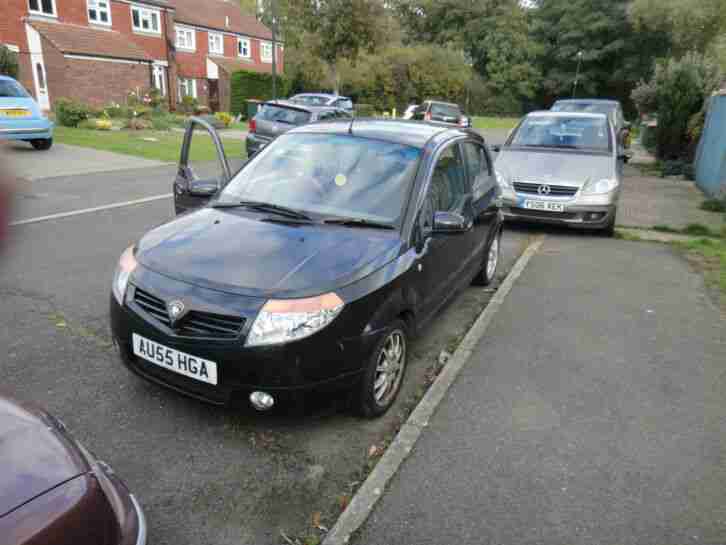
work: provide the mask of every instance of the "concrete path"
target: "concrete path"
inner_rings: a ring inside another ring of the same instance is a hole
[[[80,175],[93,173],[145,168],[163,166],[167,163],[104,151],[56,143],[49,151],[36,151],[29,144],[22,142],[12,142],[2,146],[9,163],[9,167],[16,176],[28,180],[34,180],[43,178]]]
[[[665,245],[597,239],[575,235],[550,235],[523,273],[413,451],[364,526],[351,542],[356,544],[679,545],[694,543],[724,544],[726,538],[726,328],[715,306],[707,297],[701,277]]]

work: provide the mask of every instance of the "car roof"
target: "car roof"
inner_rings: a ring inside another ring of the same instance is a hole
[[[287,100],[271,100],[263,103],[263,105],[274,105],[287,107],[303,111],[312,112],[335,110],[337,108],[330,106],[318,106],[302,104],[294,102]]]
[[[530,112],[526,117],[559,117],[582,118],[586,118],[607,119],[607,115],[603,113],[587,112],[564,112],[545,110]]]
[[[299,97],[322,97],[330,99],[338,98],[339,99],[349,99],[349,97],[338,95],[326,93],[301,93],[293,96],[292,98]]]
[[[0,81],[18,81],[13,78],[9,76],[4,75],[0,75]]]
[[[423,102],[434,104],[440,104],[454,107],[459,108],[458,104],[446,102],[438,100],[427,100]]]
[[[424,148],[431,139],[445,133],[465,135],[475,134],[458,128],[431,125],[416,121],[398,120],[366,119],[352,118],[352,122],[348,120],[326,121],[291,129],[287,134],[298,133],[307,133],[350,134],[364,138],[379,140],[420,148]]]
[[[555,104],[560,103],[588,104],[594,104],[598,103],[600,104],[617,105],[621,103],[617,100],[609,99],[560,99],[555,102]]]

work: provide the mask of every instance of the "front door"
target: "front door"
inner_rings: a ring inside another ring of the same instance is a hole
[[[26,24],[26,30],[34,83],[36,99],[42,111],[50,111],[50,102],[47,79],[40,35],[34,28]]]
[[[204,119],[192,117],[187,123],[176,177],[173,186],[175,213],[179,214],[205,206],[232,178],[229,164],[220,138],[216,130]],[[193,167],[194,153],[195,146],[202,144],[201,140],[206,140],[211,138],[217,153],[217,162],[202,161]]]
[[[220,108],[219,85],[219,80],[208,79],[209,99],[209,105],[212,112],[218,112]]]
[[[152,68],[152,75],[153,85],[159,92],[161,96],[166,97],[167,95],[167,88],[166,67],[160,64],[154,64]]]

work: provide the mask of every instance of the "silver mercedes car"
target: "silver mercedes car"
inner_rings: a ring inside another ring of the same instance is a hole
[[[607,235],[613,235],[622,180],[623,164],[627,159],[619,148],[614,128],[605,114],[542,111],[528,114],[512,132],[503,146],[493,148],[499,153],[495,163],[497,178],[501,188],[504,217],[519,220],[552,223],[587,229],[597,229]]]

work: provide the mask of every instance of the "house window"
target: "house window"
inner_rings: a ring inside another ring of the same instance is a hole
[[[195,35],[195,31],[192,29],[176,26],[176,48],[192,51],[196,51]]]
[[[182,78],[180,77],[178,81],[179,98],[180,102],[186,96],[192,97],[196,99],[197,95],[196,80],[188,78]]]
[[[55,0],[29,0],[29,11],[33,13],[50,16],[57,16],[56,11]]]
[[[45,76],[42,64],[40,63],[36,63],[36,72],[38,83],[38,87],[41,92],[46,92],[47,88],[46,87]]]
[[[87,0],[89,22],[111,26],[111,19],[110,0]]]
[[[246,58],[251,58],[251,53],[250,40],[245,38],[239,38],[238,41],[238,56]]]
[[[148,33],[161,34],[160,15],[159,11],[133,6],[131,7],[132,19],[132,26],[134,30]]]
[[[223,35],[209,32],[209,54],[215,54],[224,55]]]
[[[261,58],[262,62],[267,63],[272,63],[272,44],[269,42],[261,42]]]

